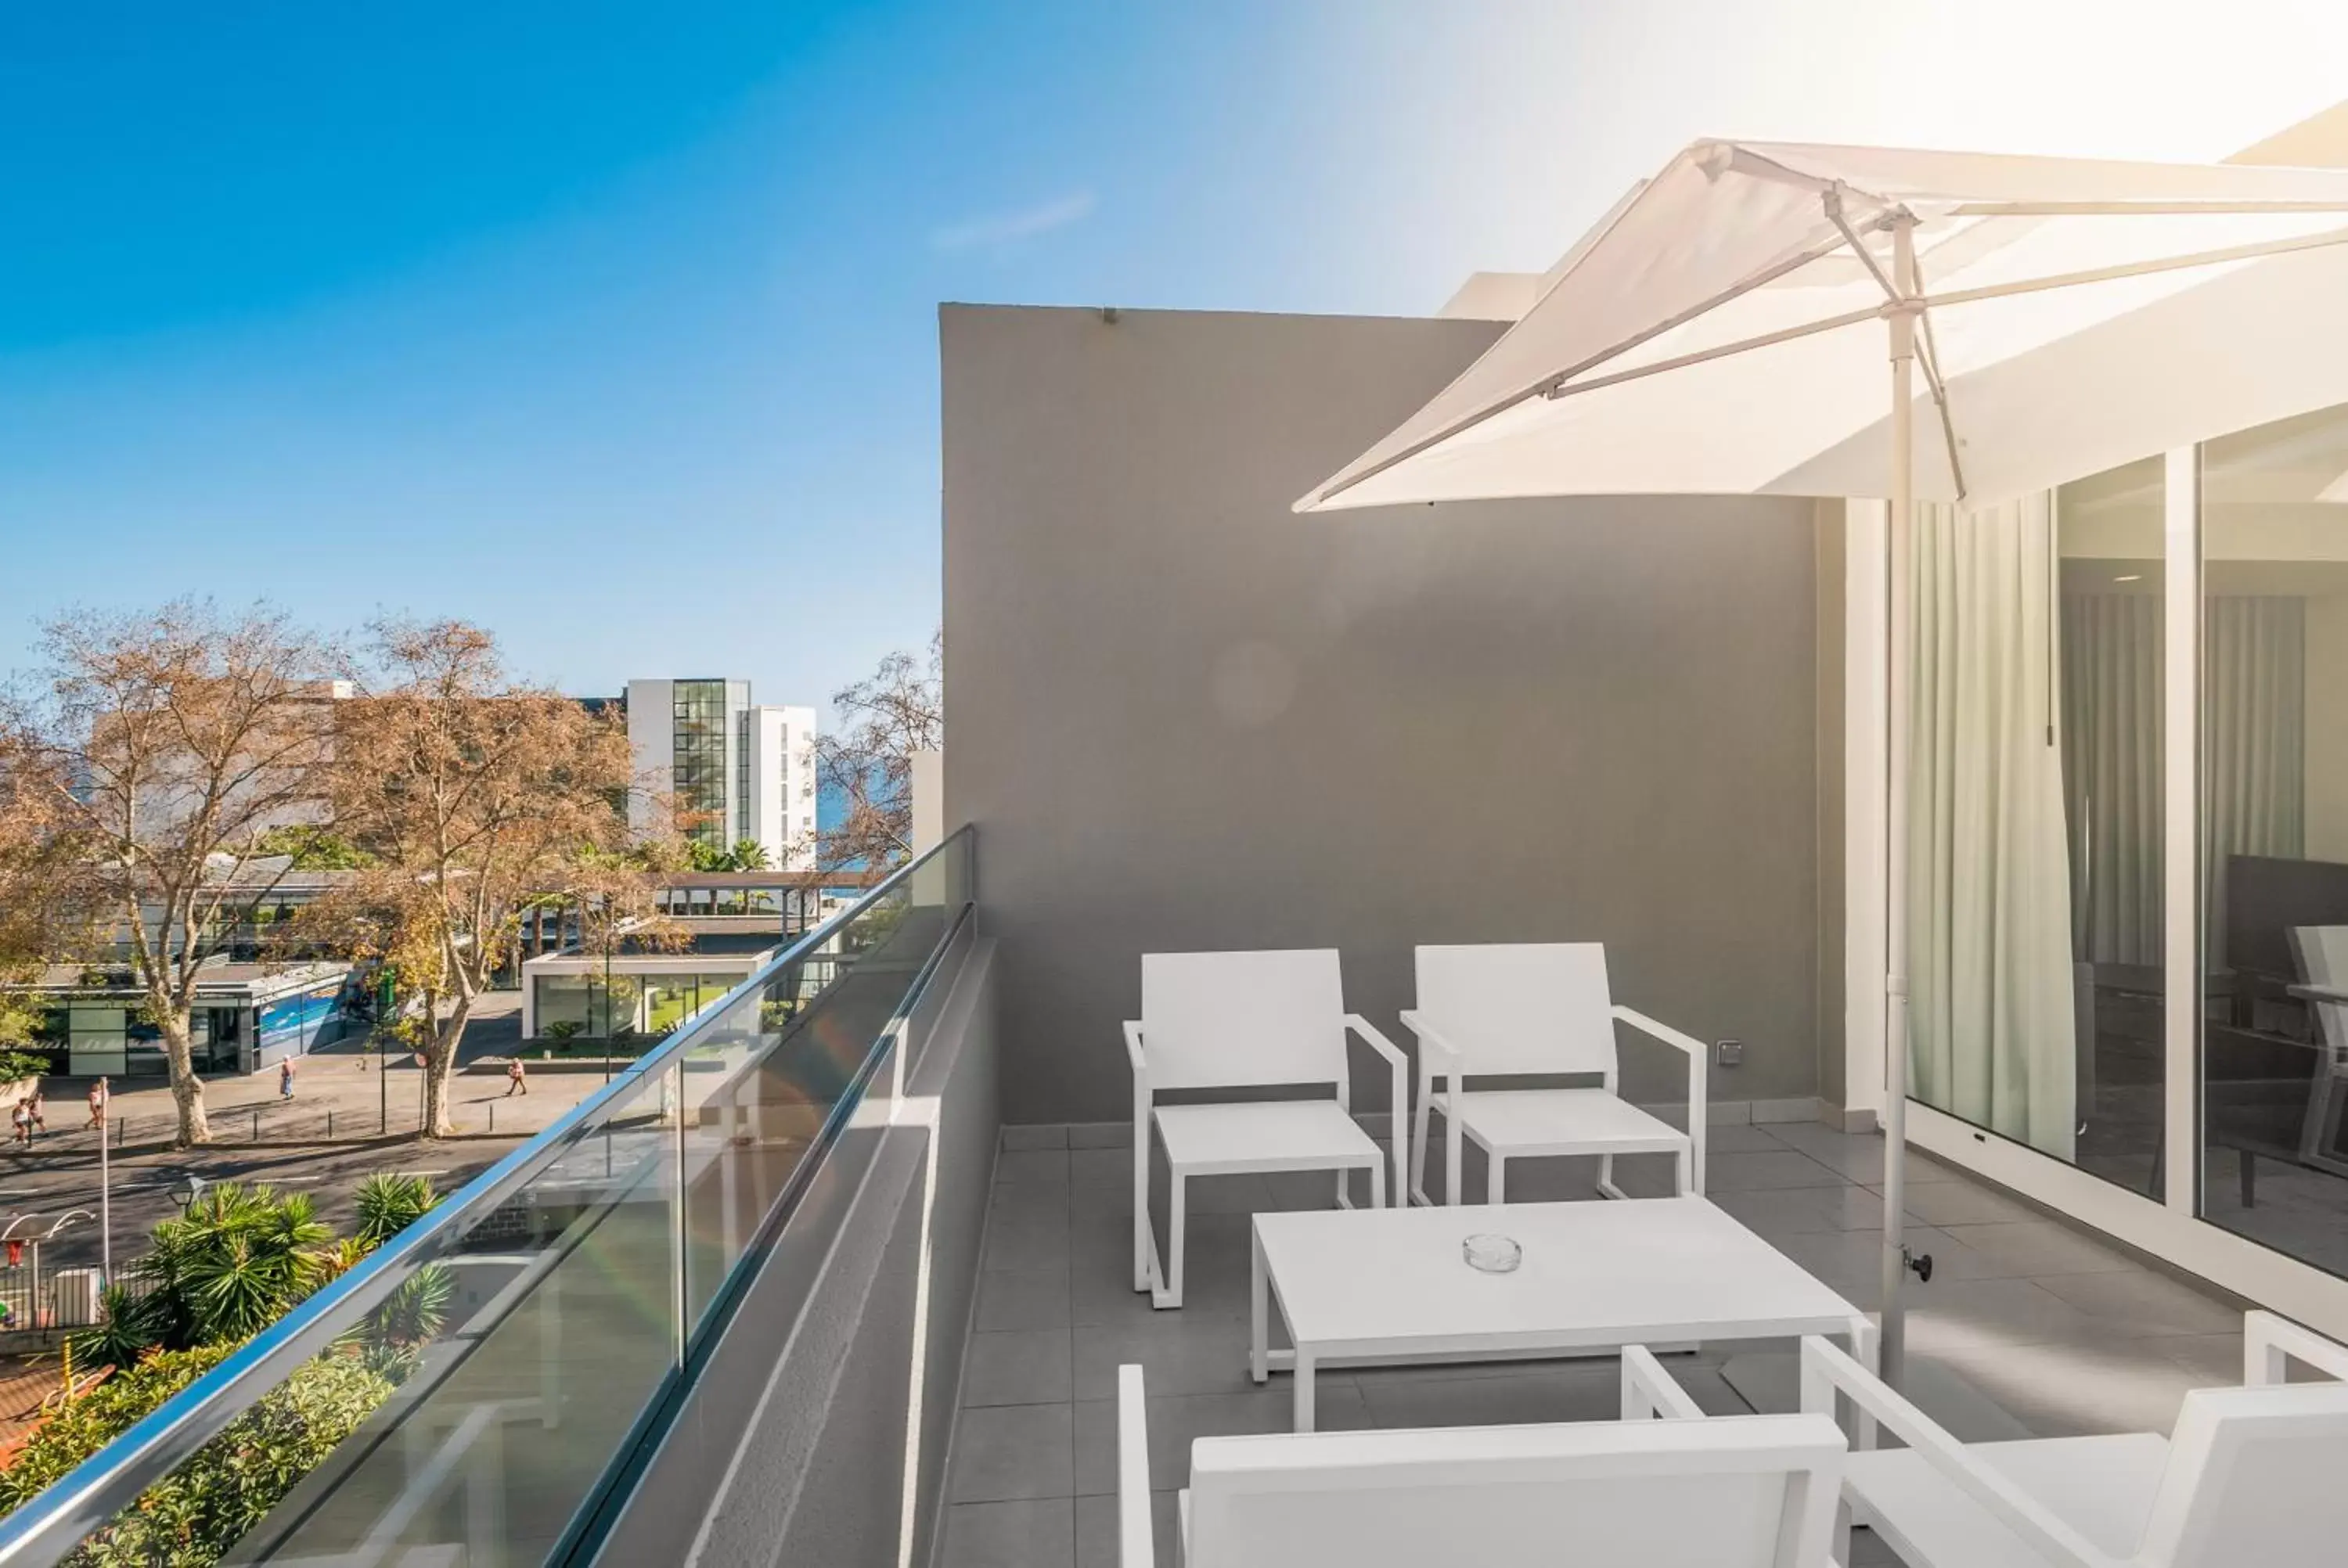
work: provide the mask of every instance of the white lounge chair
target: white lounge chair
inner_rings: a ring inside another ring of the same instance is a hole
[[[1622,1198],[1612,1167],[1616,1154],[1666,1152],[1675,1157],[1676,1189],[1681,1195],[1704,1192],[1707,1055],[1704,1044],[1626,1007],[1612,1004],[1601,944],[1578,943],[1422,947],[1416,949],[1416,1006],[1400,1018],[1419,1038],[1419,1089],[1410,1192],[1417,1203],[1431,1203],[1424,1188],[1431,1111],[1443,1113],[1447,1127],[1447,1203],[1461,1204],[1462,1135],[1488,1155],[1487,1202],[1505,1202],[1506,1166],[1513,1157],[1599,1155],[1599,1191]],[[1688,1131],[1684,1132],[1619,1097],[1616,1024],[1619,1020],[1687,1055]],[[1476,1076],[1596,1074],[1596,1087],[1469,1090],[1465,1081]]]
[[[1909,1446],[1849,1455],[1843,1482],[1852,1521],[1870,1526],[1911,1568],[2336,1568],[2348,1555],[2348,1382],[2283,1384],[2286,1362],[2296,1358],[2338,1378],[2348,1378],[2348,1349],[2260,1311],[2246,1317],[2246,1387],[2188,1392],[2172,1435],[2134,1434],[1962,1444],[1825,1339],[1803,1341],[1803,1409],[1828,1412],[1838,1393]]]
[[[1181,1306],[1183,1286],[1186,1181],[1193,1175],[1334,1171],[1336,1203],[1350,1207],[1348,1172],[1367,1170],[1373,1207],[1386,1203],[1385,1153],[1352,1118],[1345,1035],[1350,1028],[1390,1062],[1395,1109],[1392,1161],[1397,1193],[1402,1179],[1408,1066],[1400,1050],[1365,1020],[1344,1009],[1338,952],[1326,949],[1145,955],[1142,959],[1142,1018],[1123,1025],[1133,1075],[1134,1286],[1164,1309]],[[1162,1091],[1326,1086],[1327,1094],[1301,1099],[1158,1105],[1154,1097]],[[1169,1255],[1161,1266],[1149,1216],[1149,1170],[1153,1124],[1170,1170]]]
[[[1828,1568],[1845,1441],[1830,1417],[1807,1415],[1707,1419],[1641,1348],[1625,1351],[1624,1421],[1205,1438],[1191,1448],[1190,1485],[1177,1498],[1181,1563],[1188,1568],[1419,1568],[1451,1563],[1498,1568]],[[1142,1368],[1119,1368],[1118,1478],[1120,1568],[1155,1568]]]

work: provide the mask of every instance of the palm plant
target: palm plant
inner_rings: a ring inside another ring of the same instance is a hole
[[[420,1175],[380,1172],[366,1178],[357,1192],[356,1207],[359,1218],[357,1239],[369,1249],[378,1245],[433,1208],[440,1199],[429,1180]]]
[[[280,1194],[273,1189],[224,1182],[204,1189],[180,1218],[162,1221],[152,1229],[152,1250],[135,1268],[151,1286],[164,1345],[171,1348],[246,1337],[270,1323],[312,1290],[327,1275],[326,1255],[334,1238],[306,1194]]]

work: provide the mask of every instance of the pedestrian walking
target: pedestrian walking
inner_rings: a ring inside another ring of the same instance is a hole
[[[25,1101],[20,1098],[15,1104],[11,1113],[12,1128],[12,1144],[31,1145],[31,1126],[30,1114]]]
[[[46,1132],[45,1111],[45,1096],[41,1081],[36,1079],[33,1083],[26,1101],[31,1131]]]
[[[279,1091],[282,1101],[289,1102],[294,1098],[294,1067],[293,1059],[289,1057],[280,1061]]]
[[[94,1130],[104,1132],[109,1092],[108,1078],[101,1076],[94,1081],[88,1089],[87,1097],[90,1118],[86,1130]]]
[[[504,1098],[510,1098],[518,1092],[525,1096],[529,1093],[523,1063],[520,1058],[510,1059],[507,1071],[510,1085]]]

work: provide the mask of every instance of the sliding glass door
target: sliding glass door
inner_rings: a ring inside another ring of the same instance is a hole
[[[2348,1333],[2348,405],[2308,414],[2117,466],[2040,495],[1981,509],[1920,507],[1912,524],[1911,809],[1903,832],[1910,858],[1910,1133],[1916,1144],[2301,1320]],[[1882,709],[1855,696],[1881,676],[1882,508],[1853,506],[1848,634],[1853,661],[1846,731],[1857,782],[1883,753]],[[1850,940],[1848,1080],[1864,1093],[1879,1036],[1879,932]],[[1864,808],[1854,783],[1849,846],[1853,911],[1882,864],[1881,796]]]
[[[2348,1105],[2348,408],[2334,407],[2211,441],[2203,450],[2200,741],[2201,928],[2209,979],[2199,1039],[2203,1150],[2200,1213],[2212,1223],[2333,1274],[2348,1276],[2348,1153],[2342,1110]]]

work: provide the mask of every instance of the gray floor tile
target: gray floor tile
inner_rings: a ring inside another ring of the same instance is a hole
[[[2092,1317],[2027,1279],[1937,1280],[1929,1286],[1911,1285],[1905,1290],[1910,1343],[1921,1352],[1954,1358],[1969,1354],[1993,1354],[2003,1348],[2049,1343],[2077,1345],[2092,1341],[2099,1332]]]
[[[1064,1204],[1057,1210],[1015,1203],[1005,1203],[999,1200],[990,1210],[983,1263],[987,1269],[1065,1270],[1070,1266],[1070,1221]]]
[[[2107,1333],[2128,1336],[2184,1335],[2230,1337],[2239,1344],[2242,1314],[2235,1306],[2168,1276],[2139,1268],[2093,1273],[2038,1276],[2040,1286],[2094,1317]]]
[[[1614,1419],[1620,1416],[1619,1367],[1606,1362],[1562,1368],[1550,1363],[1532,1363],[1509,1377],[1372,1384],[1363,1388],[1372,1419],[1378,1427],[1386,1429]]]
[[[1868,1189],[1846,1184],[1838,1186],[1773,1189],[1747,1192],[1721,1192],[1709,1194],[1717,1206],[1756,1233],[1773,1240],[1781,1235],[1879,1229],[1881,1221],[1880,1197]]]
[[[1144,1366],[1148,1386],[1153,1394],[1241,1393],[1254,1389],[1248,1370],[1249,1327],[1245,1321],[1190,1317],[1183,1313],[1166,1313],[1150,1321],[1076,1327],[1074,1332],[1074,1394],[1077,1399],[1104,1399],[1115,1396],[1117,1366],[1135,1362]]]
[[[1133,1128],[1129,1121],[1097,1123],[1071,1123],[1066,1130],[1068,1146],[1073,1150],[1109,1148],[1128,1149],[1132,1146]]]
[[[1707,1127],[1705,1141],[1708,1153],[1773,1152],[1785,1146],[1763,1128],[1750,1123],[1714,1123]]]
[[[2093,1239],[2068,1226],[2051,1220],[2036,1219],[2026,1221],[1949,1226],[1948,1234],[1973,1251],[2022,1275],[2080,1274],[2110,1271],[2137,1271],[2139,1266],[2128,1254]]]
[[[2238,1326],[2232,1332],[2187,1335],[2167,1335],[2140,1340],[2141,1348],[2183,1368],[2199,1387],[2224,1387],[2240,1385],[2245,1373],[2243,1337]]]
[[[1066,1149],[1067,1145],[1066,1124],[1048,1123],[1045,1124],[1006,1124],[1001,1130],[1001,1152],[1021,1152],[1038,1149]]]
[[[956,1503],[1074,1496],[1072,1409],[1066,1403],[974,1408],[962,1410],[953,1446],[949,1500]]]
[[[1905,1212],[1924,1223],[1942,1226],[1981,1224],[2042,1221],[2047,1217],[2043,1211],[1990,1187],[1965,1180],[1912,1184],[1907,1190],[1904,1201]],[[1869,1185],[1866,1190],[1873,1196],[1879,1214],[1881,1187]]]
[[[1076,1500],[1076,1568],[1120,1568],[1119,1501],[1114,1495],[1082,1495]],[[1178,1493],[1171,1490],[1153,1491],[1150,1499],[1154,1543],[1154,1560],[1159,1568],[1179,1568]]]
[[[1065,1269],[986,1270],[980,1276],[975,1328],[980,1332],[992,1332],[1064,1328],[1071,1323],[1072,1291],[1070,1276]]]
[[[1191,1443],[1203,1437],[1289,1432],[1293,1429],[1293,1392],[1285,1376],[1242,1394],[1148,1396],[1146,1399],[1151,1489],[1179,1489],[1189,1484]],[[1079,1496],[1113,1491],[1117,1486],[1118,1459],[1116,1400],[1080,1400],[1076,1407],[1076,1484]],[[1371,1416],[1362,1392],[1341,1377],[1315,1380],[1315,1428],[1324,1431],[1359,1430],[1371,1424]]]
[[[976,1333],[970,1337],[962,1401],[965,1408],[1068,1401],[1072,1395],[1072,1352],[1070,1329],[1059,1327],[1028,1331]]]
[[[1883,1180],[1885,1140],[1879,1133],[1848,1134],[1817,1122],[1770,1123],[1766,1130],[1779,1142],[1828,1166],[1852,1182],[1873,1184]],[[1931,1159],[1910,1147],[1906,1177],[1910,1185],[1959,1179],[1961,1173]]]
[[[1075,1506],[1072,1498],[952,1504],[946,1511],[942,1542],[935,1568],[1073,1568],[1076,1559]]]
[[[2182,1368],[2143,1353],[2136,1342],[2125,1341],[2063,1341],[2007,1345],[1940,1356],[1940,1359],[2039,1437],[2054,1437],[2130,1431],[2168,1432],[2173,1426],[2184,1394],[2197,1380]]]
[[[1710,1194],[1780,1189],[1829,1187],[1843,1184],[1849,1178],[1834,1168],[1794,1149],[1771,1152],[1746,1153],[1725,1153],[1707,1159],[1705,1191]]]
[[[1796,1234],[1769,1238],[1774,1245],[1821,1281],[1837,1287],[1880,1279],[1884,1234],[1879,1230]],[[1912,1251],[1932,1256],[1935,1281],[2024,1276],[2028,1272],[1968,1248],[1947,1233],[1930,1226],[1911,1224],[1904,1228],[1901,1237]]]
[[[1045,1184],[1066,1188],[1070,1181],[1069,1156],[1065,1149],[1006,1150],[998,1153],[995,1179],[996,1191],[1000,1193],[1004,1187],[1017,1184]]]
[[[1132,1185],[1132,1153],[1129,1148],[1108,1149],[1079,1148],[1068,1152],[1068,1172],[1072,1184],[1080,1198],[1112,1198],[1129,1206]],[[1162,1163],[1154,1172],[1155,1179],[1163,1180]]]

